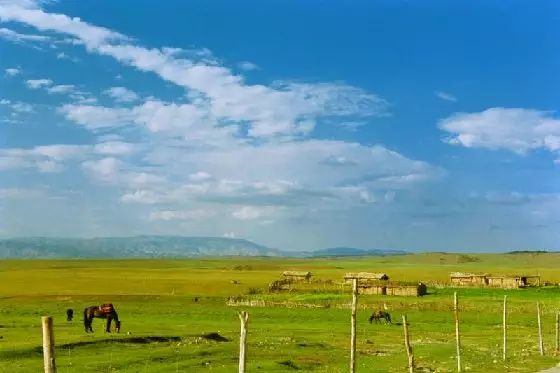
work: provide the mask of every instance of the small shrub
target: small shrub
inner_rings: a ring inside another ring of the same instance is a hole
[[[262,289],[253,287],[251,287],[247,290],[247,294],[249,295],[253,295],[262,294]]]

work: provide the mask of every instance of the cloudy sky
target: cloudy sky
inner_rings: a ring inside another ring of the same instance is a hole
[[[559,2],[516,1],[310,1],[66,1],[0,0],[0,237],[40,235],[82,237],[151,234],[240,237],[289,251],[337,246],[423,250],[488,251],[535,248],[560,249],[560,73]]]

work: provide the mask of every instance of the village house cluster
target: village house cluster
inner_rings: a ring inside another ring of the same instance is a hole
[[[499,276],[495,276],[485,273],[474,273],[454,272],[450,274],[450,281],[453,286],[488,287],[494,287],[510,289],[524,288],[530,286],[540,286],[540,275],[521,275]]]
[[[354,278],[357,280],[358,290],[358,294],[386,295],[403,296],[422,296],[427,294],[427,288],[425,284],[420,282],[415,284],[400,282],[395,282],[389,281],[389,276],[385,273],[359,272],[353,272],[344,274],[344,282],[340,283],[343,286],[351,284]],[[269,283],[269,291],[287,291],[293,289],[293,284],[304,283],[311,283],[313,275],[308,271],[283,271],[281,279]]]

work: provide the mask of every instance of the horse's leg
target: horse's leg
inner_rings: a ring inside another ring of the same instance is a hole
[[[108,333],[112,332],[111,331],[110,328],[112,320],[112,316],[108,315],[110,316],[107,316],[106,331]]]
[[[83,319],[85,332],[88,333],[89,331],[89,327],[88,320],[89,316],[88,313],[88,309],[86,308],[85,307],[84,312]]]

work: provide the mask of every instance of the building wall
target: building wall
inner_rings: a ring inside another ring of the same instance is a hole
[[[369,286],[367,287],[359,287],[358,289],[358,293],[360,294],[381,295],[386,295],[387,287],[383,286]]]
[[[487,284],[487,281],[485,277],[479,276],[474,276],[472,277],[452,277],[451,279],[451,283],[456,285],[463,286],[482,286]]]

